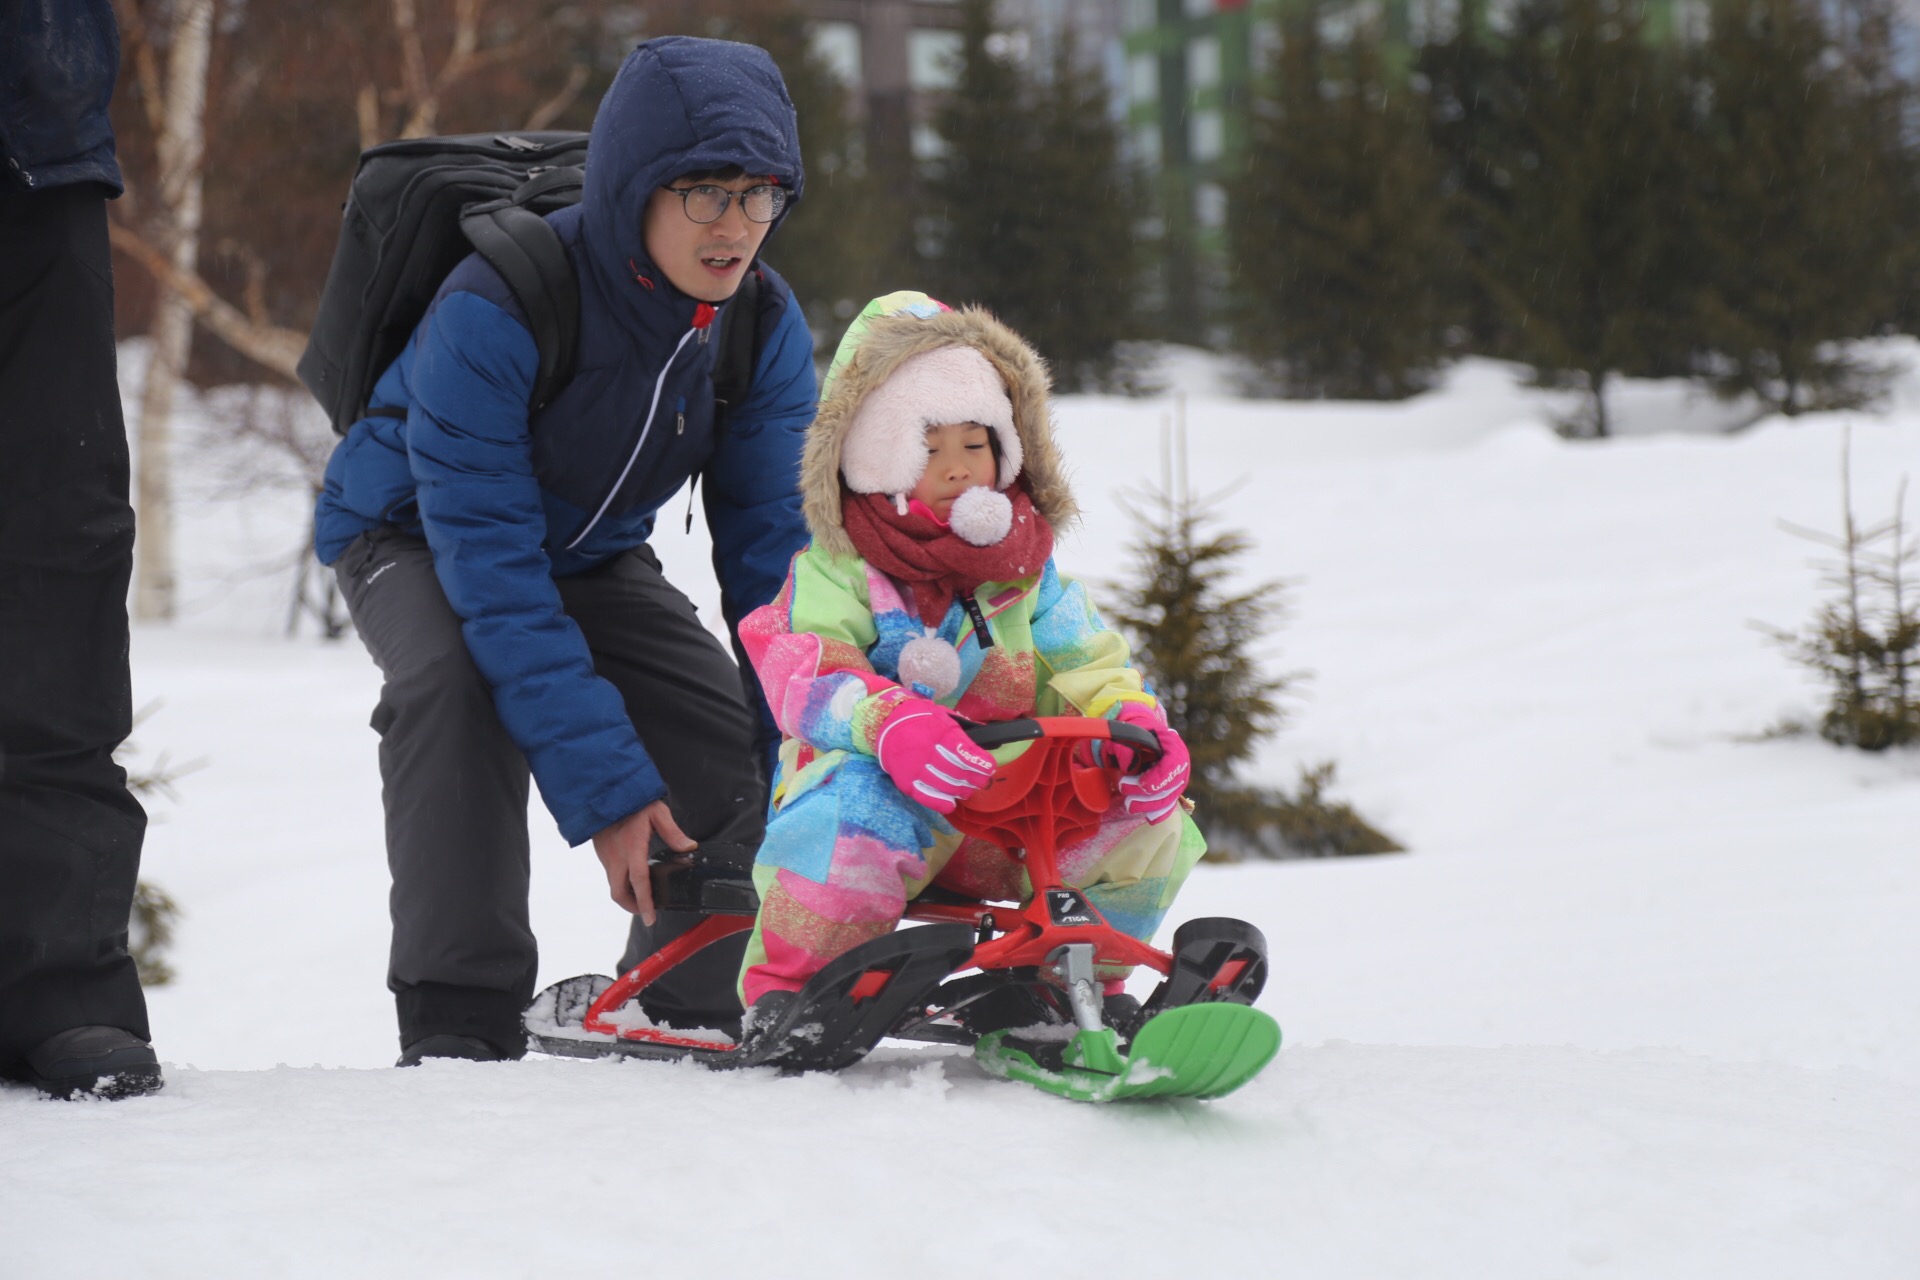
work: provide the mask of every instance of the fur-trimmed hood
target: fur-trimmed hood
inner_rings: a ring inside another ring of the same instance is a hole
[[[871,301],[849,328],[828,371],[817,415],[808,432],[801,473],[804,514],[815,545],[834,555],[858,554],[845,530],[841,507],[843,446],[860,404],[907,359],[945,347],[962,346],[978,351],[995,367],[1006,384],[1022,452],[1021,479],[1038,513],[1060,534],[1079,515],[1053,435],[1049,407],[1050,379],[1044,362],[1024,340],[981,307],[948,310],[921,293],[899,292]]]

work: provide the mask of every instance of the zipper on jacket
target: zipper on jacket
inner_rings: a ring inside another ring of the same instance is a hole
[[[593,516],[579,534],[563,548],[570,551],[577,547],[598,524],[623,486],[641,454],[657,411],[665,380],[680,352],[696,333],[704,333],[705,329],[689,329],[681,338],[657,378],[647,417],[633,452],[607,495]]]

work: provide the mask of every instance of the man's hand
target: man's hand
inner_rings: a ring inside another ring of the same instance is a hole
[[[639,916],[649,928],[656,923],[648,863],[651,838],[656,831],[671,850],[680,853],[692,852],[698,844],[685,835],[662,799],[609,826],[592,837],[594,848],[607,874],[611,898],[624,909]]]

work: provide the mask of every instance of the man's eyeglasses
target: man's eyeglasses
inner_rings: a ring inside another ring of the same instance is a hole
[[[754,223],[769,223],[780,214],[786,202],[787,192],[782,187],[760,183],[737,193],[715,185],[702,184],[688,187],[664,187],[667,191],[682,198],[685,216],[695,223],[704,224],[712,223],[724,215],[732,201],[738,200],[746,217]]]

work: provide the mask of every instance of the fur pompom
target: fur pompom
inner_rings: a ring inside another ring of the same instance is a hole
[[[1005,538],[1011,529],[1013,516],[1012,504],[1004,493],[981,485],[961,493],[953,502],[949,514],[949,525],[957,536],[975,546],[984,547],[996,545]]]
[[[913,638],[902,649],[898,663],[899,678],[902,684],[910,688],[918,686],[929,692],[934,700],[943,700],[958,688],[962,672],[960,657],[953,647],[928,630],[926,634]]]

